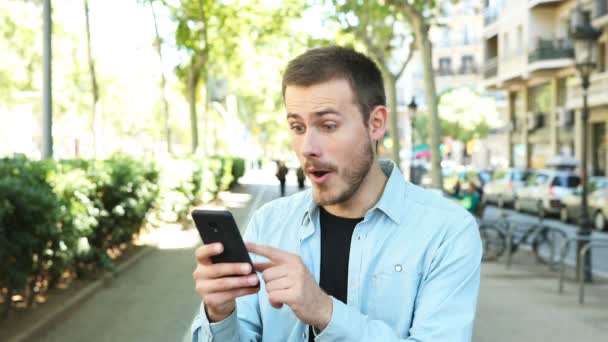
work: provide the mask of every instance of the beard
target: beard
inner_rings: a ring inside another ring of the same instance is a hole
[[[334,205],[348,201],[356,194],[371,169],[374,158],[374,153],[371,140],[367,140],[350,158],[352,162],[341,170],[335,165],[330,163],[306,162],[304,169],[313,166],[316,168],[333,170],[337,179],[331,179],[335,184],[313,185],[312,191],[315,202],[320,206]]]

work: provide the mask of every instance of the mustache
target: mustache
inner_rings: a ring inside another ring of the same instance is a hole
[[[318,169],[319,170],[336,171],[337,167],[333,164],[329,162],[311,161],[308,160],[304,162],[303,168],[304,170],[308,170],[310,168]]]

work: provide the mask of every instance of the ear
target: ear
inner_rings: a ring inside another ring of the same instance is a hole
[[[386,131],[387,126],[388,112],[386,107],[381,105],[375,107],[370,114],[368,123],[368,127],[370,134],[371,139],[375,142],[379,141],[383,138]]]

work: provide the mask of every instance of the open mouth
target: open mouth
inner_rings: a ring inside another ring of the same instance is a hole
[[[324,175],[329,173],[329,171],[315,171],[311,173],[316,177],[320,177],[324,176]]]
[[[314,183],[320,185],[326,182],[329,178],[333,172],[331,171],[319,171],[316,170],[308,172],[308,173],[310,180]]]

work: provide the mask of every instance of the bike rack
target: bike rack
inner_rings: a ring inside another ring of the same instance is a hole
[[[563,293],[564,284],[565,264],[565,260],[567,256],[567,252],[570,248],[571,242],[586,241],[590,242],[594,239],[590,236],[576,236],[567,239],[563,241],[560,247],[560,258],[559,269],[560,275],[559,273],[558,288],[558,293]],[[576,274],[578,275],[579,273],[577,268]]]
[[[507,221],[508,225],[507,224],[506,249],[507,253],[506,264],[507,269],[511,267],[512,263],[512,257],[513,253],[511,253],[513,232],[515,231],[516,226]],[[561,229],[544,224],[542,217],[537,224],[535,223],[527,227],[527,229],[534,227],[534,229],[529,236],[532,240],[539,234],[542,229],[547,229],[550,234],[556,231],[563,233]],[[550,260],[553,261],[555,254],[555,246],[552,246],[550,256]],[[523,232],[526,229],[522,229]]]
[[[584,273],[586,266],[584,262],[581,262],[581,266],[578,270],[579,280],[579,304],[583,305],[584,299],[584,283],[585,285]],[[591,247],[608,247],[608,241],[591,241],[583,247],[580,251],[579,260],[584,260],[585,256],[591,249]]]

